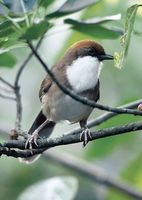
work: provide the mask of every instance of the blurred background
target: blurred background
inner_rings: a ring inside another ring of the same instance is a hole
[[[0,200],[15,200],[26,188],[39,181],[52,178],[58,176],[74,176],[78,181],[78,189],[74,199],[77,200],[113,200],[126,200],[131,198],[100,184],[97,184],[87,178],[72,170],[55,162],[42,157],[32,165],[27,165],[20,163],[17,159],[3,156],[0,160]],[[142,190],[142,144],[141,146],[142,137],[141,133],[133,134],[131,133],[118,136],[106,138],[91,142],[83,149],[81,143],[52,148],[50,151],[70,154],[87,161],[91,163],[95,166],[102,167],[109,174],[120,177],[120,179]],[[101,93],[100,104],[109,105],[115,107],[141,98],[142,85],[141,87],[142,71],[141,61],[142,55],[142,9],[139,7],[135,24],[135,31],[141,33],[133,35],[125,65],[122,69],[115,68],[113,62],[105,62],[100,79],[101,87]],[[96,40],[104,46],[106,52],[112,54],[120,49],[120,45],[119,38],[114,40],[110,39],[98,39],[64,27],[57,23],[56,28],[50,30],[47,34],[39,50],[39,52],[50,67],[60,58],[68,47],[75,42],[84,39],[92,39]],[[41,82],[45,75],[45,72],[35,58],[32,58],[25,69],[20,80],[23,109],[23,115],[22,126],[23,130],[28,130],[34,119],[40,109],[40,102],[38,98],[38,93]],[[102,1],[70,16],[75,19],[83,19],[100,16],[114,15],[115,14],[122,13],[122,19],[111,23],[110,25],[119,27],[123,29],[126,11],[129,6],[135,3],[142,3],[142,1],[130,0],[125,1],[117,0],[102,0]],[[12,101],[7,100],[0,98],[0,126],[5,127],[9,129],[14,127],[16,112],[16,104]],[[11,51],[16,57],[18,61],[15,67],[11,69],[0,67],[0,75],[13,84],[17,70],[31,51],[27,48],[16,48]],[[135,121],[140,119],[140,117],[125,115],[121,115],[109,120],[98,127],[97,129],[109,127]],[[56,126],[52,137],[59,136],[79,125],[69,125],[65,123],[61,123]],[[15,12],[21,12],[20,1],[5,0],[5,3]],[[24,1],[27,9],[33,9],[36,0]],[[89,119],[93,119],[104,112],[95,109]],[[59,7],[64,1],[57,0],[54,6]],[[0,140],[4,142],[4,139],[0,134]],[[90,129],[95,131],[95,128]]]

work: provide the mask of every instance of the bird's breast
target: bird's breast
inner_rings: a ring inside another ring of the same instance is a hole
[[[81,92],[89,89],[94,88],[98,81],[99,76],[101,71],[102,66],[102,62],[101,62],[95,57],[90,56],[86,56],[84,57],[80,57],[73,62],[70,66],[67,66],[67,77],[69,82],[73,89],[77,92]]]
[[[66,95],[59,90],[58,92],[57,92],[53,95],[49,97],[49,95],[44,96],[43,99],[42,109],[44,114],[49,120],[57,122],[66,120],[72,123],[78,122],[83,119],[88,117],[93,109],[91,107],[81,104],[83,103],[78,102],[72,98],[70,96]]]

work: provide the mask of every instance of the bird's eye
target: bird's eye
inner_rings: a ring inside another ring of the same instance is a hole
[[[93,48],[89,48],[91,49],[88,49],[88,54],[92,56],[95,55],[95,50]]]

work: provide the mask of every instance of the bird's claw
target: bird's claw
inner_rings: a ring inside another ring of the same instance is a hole
[[[37,146],[38,148],[37,139],[39,136],[37,131],[34,131],[32,135],[30,135],[28,139],[27,139],[25,144],[25,148],[29,147],[29,149],[32,149],[33,147],[32,148],[33,144]]]
[[[92,139],[91,133],[89,129],[87,128],[85,129],[84,129],[80,135],[80,140],[83,141],[83,147],[85,147],[89,141],[91,139]]]

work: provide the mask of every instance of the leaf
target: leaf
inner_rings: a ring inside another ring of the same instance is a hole
[[[48,18],[61,17],[65,15],[73,13],[81,10],[93,4],[95,4],[99,2],[99,0],[86,0],[88,1],[84,0],[67,0],[58,10],[52,13],[47,15],[46,17]]]
[[[76,178],[67,176],[69,177],[56,177],[46,180],[39,182],[31,186],[27,189],[19,196],[18,200],[40,200],[38,199],[47,200],[54,200],[52,199],[59,200],[73,200],[76,194],[78,186],[78,183]]]
[[[74,30],[90,36],[95,38],[106,39],[115,39],[119,37],[121,34],[122,36],[122,34],[121,30],[117,29],[119,30],[115,29],[111,29],[100,25],[90,24],[86,25],[81,24],[73,26],[72,27],[73,31]]]
[[[12,18],[11,20],[7,19],[4,19],[4,21],[0,23],[0,38],[7,38],[5,37],[12,38],[10,37],[15,38],[13,37],[19,38],[16,36],[18,36],[21,30],[17,28],[13,22],[12,23]],[[21,23],[23,23],[22,21]]]
[[[11,50],[15,48],[24,47],[27,45],[23,42],[21,41],[19,41],[15,39],[2,38],[2,40],[0,40],[0,53],[3,53]]]
[[[130,43],[132,33],[134,28],[134,24],[136,16],[137,11],[140,6],[142,6],[142,4],[136,4],[132,6],[127,9],[126,17],[125,22],[125,27],[124,31],[125,30],[123,35],[120,40],[120,45],[121,43],[122,48],[121,52],[116,52],[114,55],[114,59],[115,67],[119,68],[123,68],[122,67],[124,64],[126,56],[127,56]]]
[[[6,28],[13,25],[11,21],[9,20],[5,20],[4,22],[0,23],[0,33],[3,29],[7,29]]]
[[[64,24],[65,23],[73,25],[92,25],[105,23],[110,21],[119,20],[121,19],[121,14],[119,14],[115,15],[102,17],[97,17],[82,21],[71,19],[69,18],[64,20]]]
[[[0,67],[4,67],[2,66],[9,67],[13,67],[16,63],[16,59],[11,53],[7,52],[6,53],[0,54]]]
[[[28,40],[33,40],[37,39],[45,33],[49,27],[49,22],[48,24],[47,20],[44,20],[37,24],[34,24],[25,31],[25,32],[20,38]]]
[[[42,7],[46,8],[56,0],[38,0],[38,6],[42,6]]]
[[[114,20],[119,20],[121,17],[121,15],[119,14],[117,15],[102,17],[90,18],[92,19],[82,21],[71,19],[66,19],[63,21],[67,24],[68,24],[72,25],[72,29],[83,33],[89,35],[93,37],[105,39],[113,39],[117,38],[124,33],[121,30],[117,29],[112,29],[102,26],[102,23],[108,22]]]

